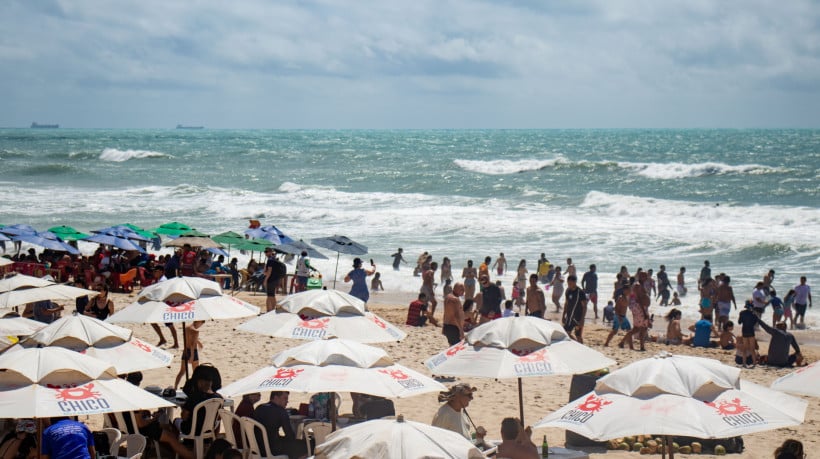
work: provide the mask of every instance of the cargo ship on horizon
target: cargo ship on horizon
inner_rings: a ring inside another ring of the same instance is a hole
[[[43,129],[55,129],[59,128],[59,124],[40,124],[36,122],[32,122],[30,128]]]
[[[195,130],[199,130],[204,129],[204,126],[187,126],[180,124],[179,123],[176,127],[176,129]]]

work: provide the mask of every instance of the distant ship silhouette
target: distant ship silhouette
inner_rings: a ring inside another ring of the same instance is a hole
[[[32,122],[31,127],[30,125],[31,128],[48,129],[54,129],[59,128],[59,124],[40,124],[36,122]]]
[[[176,127],[176,129],[199,130],[202,129],[204,129],[204,126],[187,126],[180,124],[179,123]]]

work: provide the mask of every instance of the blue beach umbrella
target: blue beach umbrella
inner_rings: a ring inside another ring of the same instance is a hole
[[[368,253],[367,247],[354,241],[346,236],[340,235],[334,235],[329,237],[317,238],[311,239],[311,243],[320,247],[337,252],[336,268],[334,274],[334,289],[335,287],[338,270],[339,254],[344,253],[352,255],[363,255]]]
[[[275,245],[279,245],[287,243],[293,242],[293,239],[287,236],[279,229],[272,225],[245,230],[245,234],[255,239],[264,239],[271,242]]]
[[[302,251],[306,251],[309,257],[316,259],[328,259],[328,258],[311,246],[303,241],[299,240],[279,245],[273,249],[279,252],[294,255],[300,255]]]
[[[127,237],[127,233],[113,229],[108,229],[108,231],[104,233],[97,233],[82,239],[83,241],[92,242],[104,245],[112,246],[129,251],[137,251],[141,253],[145,253],[145,250],[136,243]]]
[[[40,246],[50,250],[67,252],[76,255],[80,254],[79,250],[61,240],[53,233],[46,231],[42,232],[26,233],[10,237],[13,241],[24,242],[31,244]]]
[[[15,236],[25,234],[32,234],[36,233],[36,229],[29,225],[23,224],[15,224],[11,225],[4,226],[0,229],[0,233],[10,236]]]
[[[151,239],[142,235],[125,225],[118,225],[91,231],[95,234],[104,234],[119,237],[123,237],[132,241],[150,241]]]

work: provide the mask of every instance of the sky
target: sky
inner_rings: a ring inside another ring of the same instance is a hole
[[[813,0],[685,0],[621,0],[537,1],[425,0],[401,1],[145,0],[5,0],[0,3],[0,126],[27,126],[33,121],[77,128],[172,128],[179,123],[213,128],[408,129],[453,128],[741,128],[820,127],[820,2]]]

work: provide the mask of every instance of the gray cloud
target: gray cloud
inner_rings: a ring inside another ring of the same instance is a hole
[[[72,120],[70,126],[172,127],[180,119],[227,127],[456,127],[817,126],[820,114],[820,5],[810,0],[777,3],[761,0],[715,2],[703,0],[659,2],[650,0],[554,2],[445,0],[350,2],[340,0],[271,2],[260,0],[227,3],[215,0],[193,2],[97,1],[84,2],[8,0],[0,17],[0,94],[6,108],[0,115],[0,125],[25,125],[32,119]],[[272,105],[291,115],[284,117],[263,109]],[[76,113],[77,102],[100,110]],[[765,110],[773,103],[782,109]]]

